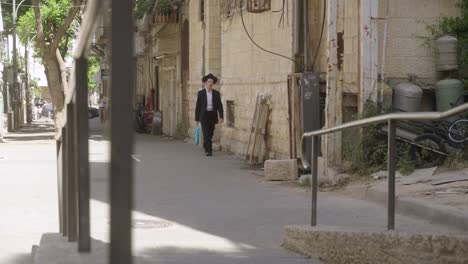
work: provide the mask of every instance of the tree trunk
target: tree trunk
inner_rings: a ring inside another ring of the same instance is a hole
[[[65,101],[64,92],[62,89],[62,77],[60,65],[57,58],[55,51],[54,53],[45,53],[45,72],[47,79],[49,91],[52,99],[52,102],[55,108],[55,126],[57,131],[60,130],[65,122],[64,99]]]

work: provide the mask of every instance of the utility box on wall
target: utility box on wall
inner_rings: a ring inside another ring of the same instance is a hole
[[[302,104],[302,125],[304,133],[320,129],[321,128],[320,119],[320,90],[319,77],[316,73],[310,72],[305,72],[302,76],[301,84],[302,88],[301,92]],[[310,137],[307,141],[307,160],[311,161],[311,156],[312,150],[311,145],[311,141]]]

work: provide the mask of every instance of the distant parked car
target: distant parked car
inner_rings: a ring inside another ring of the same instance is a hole
[[[53,104],[49,103],[50,104],[44,104],[42,107],[41,116],[50,117],[50,118],[54,118],[54,108]]]
[[[99,117],[99,110],[96,108],[92,107],[88,107],[88,119],[92,119],[96,117]]]

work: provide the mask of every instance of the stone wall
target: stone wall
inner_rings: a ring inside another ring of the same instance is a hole
[[[269,158],[284,158],[289,157],[289,132],[288,109],[287,77],[293,70],[293,62],[284,58],[267,53],[256,47],[248,37],[244,29],[238,8],[232,11],[230,18],[224,15],[221,32],[222,48],[222,94],[225,105],[229,99],[233,104],[234,123],[229,127],[224,125],[221,140],[222,148],[238,154],[243,154],[247,146],[250,128],[255,110],[256,95],[260,93],[268,93],[272,95],[271,102],[271,110],[267,126],[267,145]],[[248,32],[260,46],[270,51],[292,58],[293,52],[292,2],[288,2],[289,7],[285,7],[284,21],[280,21],[281,12],[273,13],[272,10],[280,10],[283,2],[279,0],[272,0],[271,10],[260,13],[250,13],[243,11],[244,22]]]
[[[385,69],[386,75],[392,86],[402,81],[406,81],[408,78],[407,74],[415,74],[424,83],[433,84],[438,80],[439,76],[435,69],[435,56],[432,48],[425,46],[423,37],[428,37],[432,36],[426,26],[436,23],[439,18],[446,16],[457,16],[461,14],[461,11],[457,4],[460,0],[413,0],[411,1],[401,0],[390,1],[388,28],[386,65]],[[385,16],[385,7],[383,0],[379,8],[379,16]],[[378,23],[380,23],[379,32],[383,32],[383,21]],[[382,35],[379,40],[382,44]]]

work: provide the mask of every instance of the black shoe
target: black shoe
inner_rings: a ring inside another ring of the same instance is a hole
[[[207,151],[206,156],[212,156],[212,152],[208,152]]]

